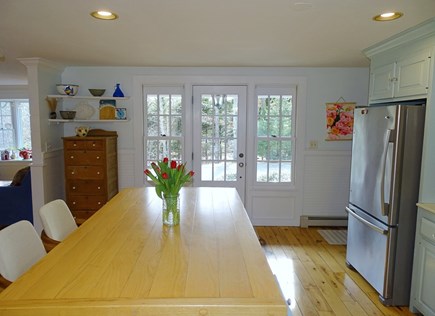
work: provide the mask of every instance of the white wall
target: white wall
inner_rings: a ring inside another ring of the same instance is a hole
[[[306,81],[305,120],[298,124],[304,124],[305,131],[303,137],[303,172],[304,176],[296,194],[295,206],[299,214],[320,215],[345,215],[344,206],[347,202],[349,177],[351,141],[325,142],[325,102],[334,102],[342,98],[348,102],[355,102],[359,105],[366,105],[368,98],[369,68],[154,68],[132,67],[67,67],[62,75],[62,83],[80,84],[79,95],[89,95],[88,88],[105,88],[108,96],[113,93],[115,84],[120,83],[123,91],[126,96],[140,95],[135,90],[134,82],[136,77],[153,78],[159,77],[163,83],[166,78],[173,78],[179,76],[196,76],[198,84],[202,78],[207,82],[209,77],[222,78],[217,84],[228,81],[235,77],[240,76],[255,78],[276,76],[286,78],[302,78]],[[119,135],[118,147],[119,151],[119,165],[120,187],[133,186],[138,183],[132,177],[143,177],[134,169],[135,145],[135,128],[143,128],[139,126],[134,126],[134,120],[127,123],[115,123],[111,124],[91,123],[89,127],[117,130]],[[136,107],[141,104],[141,100],[135,100],[133,98],[116,106],[126,107],[130,118],[141,113]],[[65,136],[74,135],[75,124],[64,124],[64,132]],[[309,142],[315,140],[318,145],[317,151],[309,149]],[[274,225],[274,220],[263,223]],[[171,79],[168,79],[167,84],[172,84]],[[296,223],[297,219],[286,223]],[[75,107],[70,104],[65,107]],[[282,219],[276,222],[282,223]]]
[[[5,85],[1,86],[0,84],[0,99],[28,99],[28,86],[26,85]]]

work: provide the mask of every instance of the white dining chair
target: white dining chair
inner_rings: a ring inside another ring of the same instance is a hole
[[[44,231],[47,236],[51,239],[59,242],[63,240],[72,232],[77,229],[77,225],[72,215],[70,210],[65,202],[61,199],[57,199],[50,202],[46,204],[40,208],[39,212],[42,222]]]
[[[8,226],[0,231],[0,273],[3,278],[10,282],[14,282],[19,277],[38,261],[47,254],[41,240],[32,224],[28,221],[23,220]]]

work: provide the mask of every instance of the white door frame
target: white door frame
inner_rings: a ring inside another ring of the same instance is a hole
[[[297,105],[295,175],[295,187],[290,190],[282,191],[267,191],[255,185],[255,179],[252,173],[246,172],[247,187],[246,185],[245,207],[253,225],[281,225],[298,226],[302,212],[304,179],[303,175],[304,169],[304,155],[305,115],[307,104],[307,76],[283,75],[272,69],[253,69],[243,70],[235,68],[203,69],[184,68],[173,70],[171,75],[162,71],[159,75],[154,71],[150,70],[148,75],[141,75],[133,76],[133,109],[129,112],[133,119],[132,123],[134,127],[134,150],[131,150],[131,174],[134,179],[135,186],[140,187],[144,186],[143,179],[143,144],[142,140],[143,130],[143,86],[183,86],[186,105],[192,101],[192,86],[197,85],[247,85],[247,131],[252,130],[256,123],[255,100],[255,88],[260,85],[281,86],[293,85],[297,87]],[[292,203],[287,205],[285,209],[277,210],[270,216],[265,217],[256,213],[255,206],[260,201],[264,201],[267,206],[267,199],[284,198],[291,199]],[[246,153],[248,154],[246,162],[246,168],[255,163],[248,158],[255,154],[255,142],[248,137]],[[192,106],[186,106],[186,120],[193,119]],[[186,138],[193,136],[192,128],[187,123],[185,133]],[[192,153],[192,145],[185,141],[185,154]]]

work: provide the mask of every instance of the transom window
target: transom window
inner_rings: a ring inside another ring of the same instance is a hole
[[[293,182],[294,173],[293,170],[294,145],[294,113],[295,109],[294,102],[295,90],[290,88],[259,88],[257,91],[257,126],[256,149],[257,158],[256,173],[256,179],[257,183],[289,183]]]
[[[181,88],[151,88],[145,90],[144,111],[144,147],[145,167],[149,167],[151,163],[166,157],[179,163],[183,162],[183,100]]]
[[[0,101],[0,150],[18,150],[24,148],[31,149],[31,136],[30,121],[29,100],[4,100],[4,99]]]

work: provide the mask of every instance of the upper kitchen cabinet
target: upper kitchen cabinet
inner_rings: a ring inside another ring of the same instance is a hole
[[[435,37],[435,20],[431,20],[421,25],[399,34],[365,50],[364,53],[371,59],[370,74],[370,85],[369,102],[374,103],[406,100],[426,98],[431,89],[430,84],[433,73],[434,65]]]
[[[426,97],[429,86],[429,77],[431,62],[431,49],[424,49],[424,50],[408,54],[401,58],[397,56],[393,62],[390,62],[385,65],[376,65],[375,56],[372,60],[372,66],[370,72],[370,101],[395,98],[404,98],[408,97],[415,98]]]

